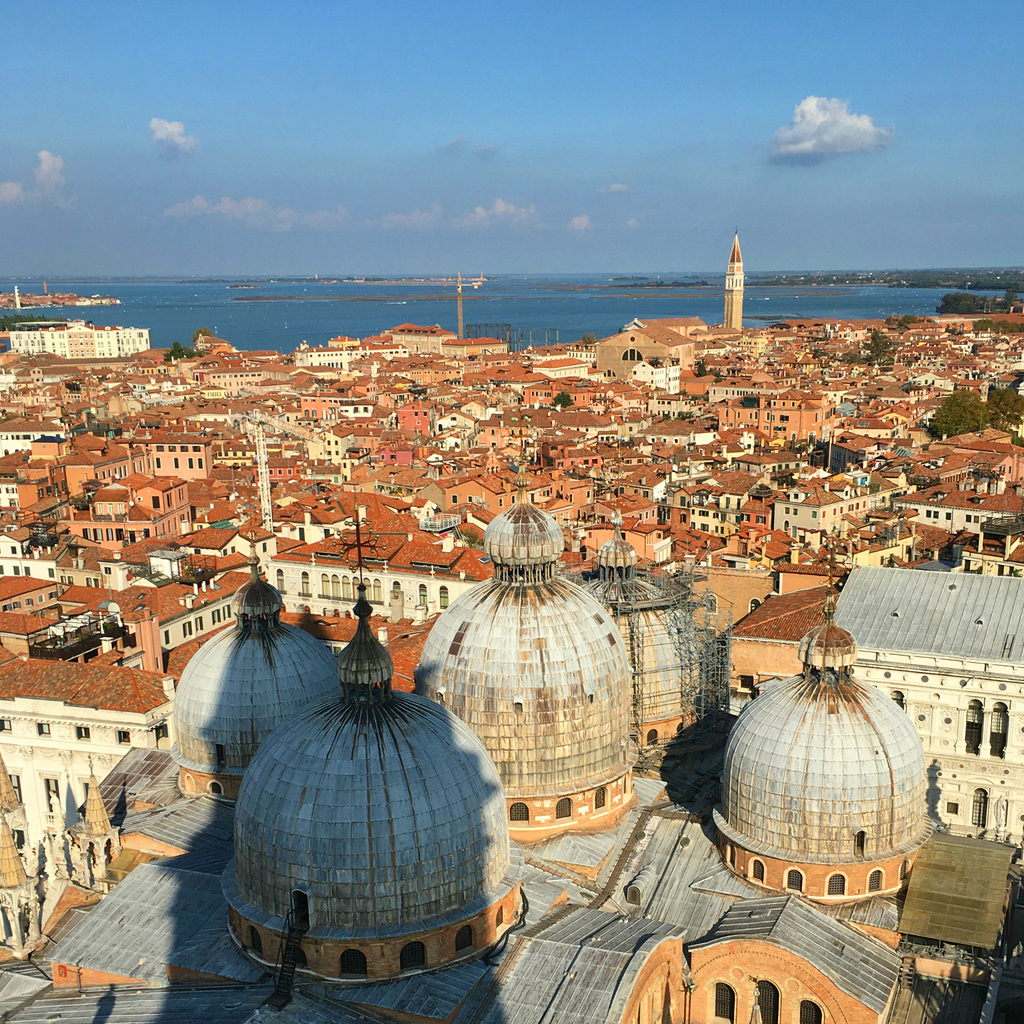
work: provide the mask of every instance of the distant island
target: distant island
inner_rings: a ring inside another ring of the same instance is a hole
[[[93,295],[89,296],[81,296],[74,293],[12,293],[0,292],[0,309],[36,309],[52,307],[81,306],[107,306],[120,304],[120,299],[110,296]]]

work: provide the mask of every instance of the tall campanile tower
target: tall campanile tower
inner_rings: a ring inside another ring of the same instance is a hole
[[[742,326],[743,296],[744,282],[743,264],[737,232],[735,236],[730,256],[725,284],[724,318],[723,323],[726,328],[740,330]]]

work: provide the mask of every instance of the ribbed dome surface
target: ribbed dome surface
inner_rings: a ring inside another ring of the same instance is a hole
[[[203,773],[241,775],[264,738],[281,723],[312,704],[339,693],[337,659],[327,646],[299,628],[282,624],[273,616],[268,619],[241,620],[206,643],[191,659],[182,674],[175,698],[175,758],[180,765]],[[224,746],[224,760],[219,762],[216,745]]]
[[[629,671],[621,635],[603,608],[580,587],[564,578],[558,577],[528,585],[491,580],[466,591],[440,616],[427,639],[416,674],[417,691],[433,700],[439,699],[480,737],[494,762],[508,797],[569,793],[620,775],[632,761],[629,739],[630,690]]]
[[[472,916],[505,895],[518,881],[519,865],[510,848],[501,785],[483,747],[467,728],[441,707],[413,694],[394,693],[381,703],[326,702],[295,717],[264,742],[245,776],[235,809],[235,864],[223,876],[226,898],[245,918],[281,931],[294,888],[309,895],[310,938],[380,937],[415,933]]]
[[[562,530],[551,515],[527,502],[517,501],[511,508],[494,518],[485,531],[482,548],[496,565],[538,566],[556,562],[562,555],[565,545]]]
[[[839,682],[833,673],[810,672],[771,686],[743,710],[729,737],[724,758],[722,813],[715,818],[724,834],[751,851],[794,861],[834,864],[852,853],[856,832],[865,831],[865,859],[877,859],[916,847],[927,833],[925,814],[926,771],[921,742],[908,716],[893,700],[847,676]]]

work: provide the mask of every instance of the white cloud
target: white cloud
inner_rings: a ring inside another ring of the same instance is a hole
[[[636,217],[632,217],[626,222],[626,226],[630,228],[634,228],[639,226],[639,222]]]
[[[153,141],[159,146],[162,153],[168,156],[176,156],[193,152],[198,149],[199,144],[196,138],[186,133],[184,125],[181,121],[171,121],[153,116],[148,124],[152,133]]]
[[[0,203],[17,203],[46,202],[61,206],[67,204],[62,192],[65,184],[63,157],[42,149],[38,155],[38,163],[34,171],[35,189],[26,189],[22,183],[16,181],[0,182]]]
[[[447,143],[437,148],[438,155],[445,156],[453,156],[457,157],[464,154],[468,144],[468,138],[464,135],[460,135],[453,138]]]
[[[887,146],[893,137],[893,129],[875,126],[870,116],[850,113],[847,101],[810,95],[797,104],[789,126],[779,128],[772,137],[770,161],[776,163],[814,164],[832,156],[875,150]]]
[[[226,196],[214,203],[197,194],[190,200],[177,203],[164,211],[164,216],[175,219],[184,220],[207,216],[218,217],[250,227],[280,232],[290,231],[297,226],[318,230],[336,230],[350,220],[348,212],[342,205],[332,209],[322,209],[302,214],[291,207],[273,204],[264,199],[253,197],[236,199]]]
[[[470,146],[470,139],[465,135],[460,134],[454,137],[448,142],[438,147],[436,151],[438,156],[460,158],[471,152],[478,159],[482,161],[488,161],[497,156],[500,148],[494,143],[478,143]]]
[[[615,182],[606,186],[602,191],[609,193],[628,193],[630,189],[629,185],[621,182]]]
[[[591,226],[590,216],[586,214],[582,214],[573,217],[569,223],[570,229],[576,231],[587,231]]]
[[[535,205],[517,206],[498,197],[489,209],[478,205],[473,210],[454,219],[453,225],[457,227],[488,227],[501,223],[522,225],[537,220]]]

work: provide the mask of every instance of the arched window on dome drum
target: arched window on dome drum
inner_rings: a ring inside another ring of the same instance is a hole
[[[736,851],[734,846],[729,845],[728,850],[728,861],[731,866],[735,867],[736,863]]]
[[[283,570],[278,569],[275,576],[276,582],[276,587],[280,593],[284,593],[285,589],[285,576]]]
[[[968,705],[965,732],[965,744],[967,753],[980,754],[984,721],[984,712],[982,702],[973,699]]]
[[[883,875],[881,870],[873,870],[869,876],[868,888],[869,892],[879,891],[882,886]]]
[[[560,819],[572,817],[573,809],[573,805],[571,799],[567,798],[561,798],[556,805],[556,818]]]
[[[606,806],[607,796],[607,791],[606,787],[600,787],[595,791],[594,802],[595,810],[604,808]]]
[[[418,602],[422,605],[426,605],[428,600],[428,592],[426,584],[420,584],[418,590]]]
[[[340,978],[355,979],[365,979],[367,975],[367,961],[364,953],[357,949],[347,949],[340,954],[339,974]]]
[[[503,907],[499,907],[496,915],[495,922],[495,926],[499,927],[503,924],[504,916]]]
[[[999,702],[992,706],[990,722],[990,756],[1004,758],[1008,732],[1008,709],[1005,703]]]
[[[779,1006],[780,1000],[778,988],[769,981],[762,980],[757,983],[757,998],[763,1024],[779,1024]]]
[[[372,596],[371,600],[376,603],[382,603],[383,599],[382,594],[382,584],[380,579],[374,579],[372,585]]]
[[[890,695],[892,699],[900,708],[905,710],[906,705],[905,702],[905,694],[901,691],[893,690]]]
[[[426,965],[426,953],[424,944],[418,941],[414,941],[405,945],[402,949],[400,955],[400,970],[406,971],[422,967]]]
[[[985,828],[987,824],[987,815],[989,798],[986,790],[979,788],[974,791],[972,803],[972,825],[978,828]]]
[[[658,742],[658,731],[655,729],[650,729],[647,734],[647,745],[656,745]]]
[[[809,1000],[802,1000],[800,1004],[799,1020],[799,1024],[822,1024],[823,1016],[821,1008],[815,1003]]]
[[[756,859],[753,862],[753,877],[755,881],[764,882],[765,874],[765,868],[764,863]]]
[[[209,783],[209,791],[211,795],[222,795],[223,791],[221,784],[214,781]]]
[[[342,596],[341,581],[340,577],[336,574],[332,574],[331,579],[331,596],[335,599],[341,599]]]
[[[854,837],[854,851],[856,856],[863,858],[865,854],[866,838],[866,832],[863,830],[859,830]]]
[[[715,990],[715,1003],[714,1012],[717,1019],[734,1024],[735,1018],[735,992],[727,983],[717,983]]]
[[[846,888],[846,880],[844,876],[840,874],[834,874],[828,878],[828,885],[827,889],[828,895],[844,895]]]
[[[511,805],[509,809],[509,820],[515,822],[528,822],[530,819],[529,808],[525,803],[517,802]]]
[[[455,950],[458,952],[473,946],[473,931],[471,926],[467,924],[460,928],[456,935],[455,942]]]
[[[442,585],[439,589],[439,607],[442,609],[446,609],[449,605],[449,592],[447,587]]]
[[[799,870],[793,869],[787,873],[787,877],[786,888],[798,892],[802,892],[803,886],[803,875]]]
[[[905,879],[907,875],[909,866],[907,861],[902,861],[900,868],[900,877],[901,881]]]
[[[342,599],[352,599],[352,586],[351,579],[347,576],[342,576],[341,581],[341,595]]]
[[[254,927],[250,926],[249,931],[249,945],[253,953],[257,956],[262,956],[263,949],[261,936],[258,930]]]

